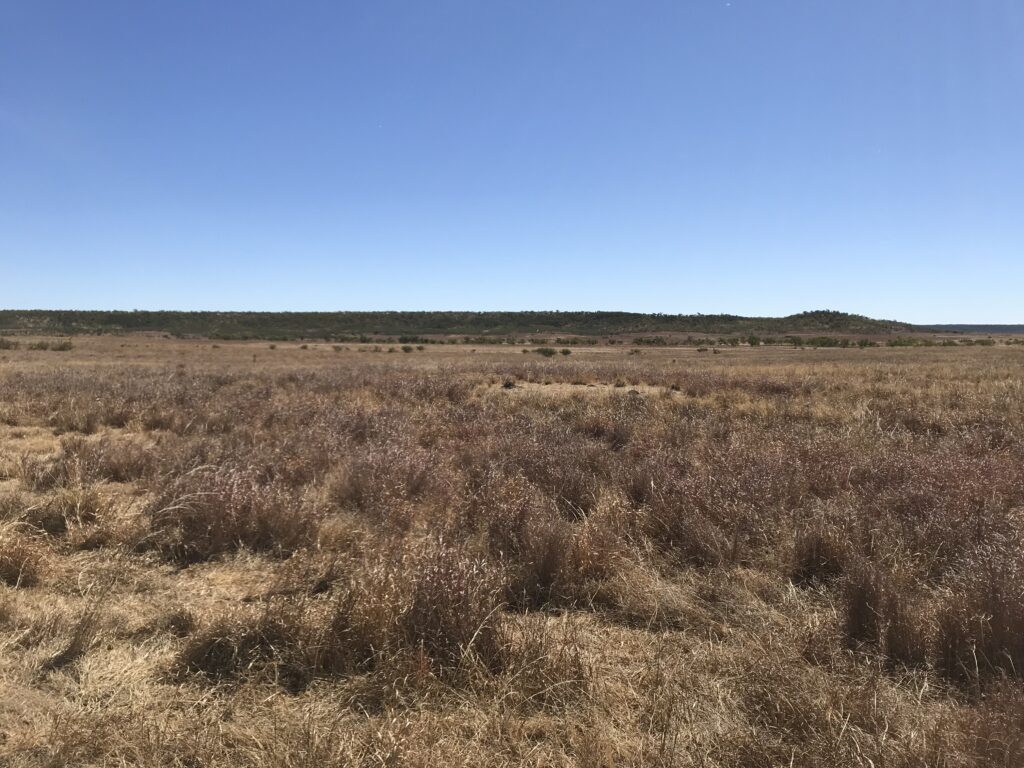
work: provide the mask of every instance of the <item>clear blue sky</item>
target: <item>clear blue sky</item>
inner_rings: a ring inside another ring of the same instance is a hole
[[[674,0],[665,3],[588,0],[293,2],[2,0],[0,12],[0,306],[24,308],[275,309],[603,309],[776,315],[821,307],[921,322],[1024,322],[1024,3],[1016,0]]]

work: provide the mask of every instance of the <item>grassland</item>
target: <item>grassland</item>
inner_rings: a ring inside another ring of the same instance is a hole
[[[377,347],[357,344],[217,343],[134,336],[79,337],[68,350],[25,342],[0,352],[0,766],[284,766],[1015,766],[1024,764],[1024,346],[848,349],[728,348],[714,355],[693,349],[588,347],[548,358],[497,346]]]

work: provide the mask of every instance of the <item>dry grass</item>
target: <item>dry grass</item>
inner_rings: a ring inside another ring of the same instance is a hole
[[[20,532],[13,526],[5,526],[0,532],[0,582],[11,587],[35,587],[43,576],[46,549],[28,536]]]
[[[417,355],[377,355],[319,345],[220,344],[129,337],[79,340],[59,361],[8,349],[0,386],[0,765],[315,766],[323,765],[1008,766],[1024,762],[1024,394],[1022,350],[1010,347],[809,351],[730,349],[714,357],[691,350],[588,348],[548,359],[495,349],[439,348]]]

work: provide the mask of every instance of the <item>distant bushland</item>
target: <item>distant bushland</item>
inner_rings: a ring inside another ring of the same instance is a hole
[[[0,310],[0,332],[11,334],[61,335],[142,332],[233,340],[258,339],[276,341],[299,339],[320,339],[337,342],[379,342],[381,336],[396,337],[401,344],[432,343],[428,336],[464,336],[472,344],[516,342],[525,335],[558,334],[557,344],[567,346],[575,343],[564,336],[594,337],[621,334],[663,335],[668,333],[757,335],[802,334],[885,334],[914,332],[913,325],[827,310],[806,312],[778,318],[715,314],[647,314],[623,312],[458,312],[204,312],[132,311]],[[582,338],[578,343],[591,343]]]

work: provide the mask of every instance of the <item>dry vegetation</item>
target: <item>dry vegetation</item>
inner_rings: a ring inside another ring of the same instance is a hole
[[[58,356],[25,348],[4,353],[0,365],[0,766],[382,766],[1016,766],[1024,764],[1024,349],[736,350],[711,357],[689,350],[591,349],[549,359],[497,350],[446,349],[387,356],[325,345],[220,344],[125,338],[76,340],[74,350]]]

